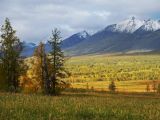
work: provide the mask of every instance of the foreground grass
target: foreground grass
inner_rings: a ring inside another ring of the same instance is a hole
[[[160,116],[160,96],[149,95],[137,94],[121,94],[95,93],[89,92],[91,93],[81,93],[64,93],[63,95],[54,97],[53,96],[33,95],[14,94],[4,93],[0,93],[0,120],[159,120]]]

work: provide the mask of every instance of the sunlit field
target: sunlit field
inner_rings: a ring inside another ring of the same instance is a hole
[[[0,92],[0,120],[159,120],[160,116],[160,94],[153,90],[153,83],[159,84],[160,76],[160,55],[151,55],[129,56],[118,56],[96,55],[93,56],[85,56],[75,57],[69,58],[66,62],[66,67],[70,72],[70,77],[66,80],[71,83],[71,87],[64,90],[61,95],[57,96],[46,96],[40,93],[34,94],[33,93],[29,94],[20,93],[16,94],[6,93]],[[116,92],[109,92],[108,86],[113,79],[115,82],[116,88]],[[146,90],[147,83],[149,84],[150,90],[148,93]],[[30,65],[30,58],[25,61]]]
[[[53,96],[34,95],[14,94],[4,93],[0,93],[0,120],[159,120],[160,114],[160,95],[154,95],[132,94],[115,94],[88,92],[68,92],[61,95],[53,97]]]
[[[129,56],[131,55],[121,56],[117,56],[99,55],[95,55],[93,56],[86,56],[74,57],[67,60],[66,65],[68,69],[71,73],[71,77],[68,80],[72,85],[73,88],[85,88],[89,89],[93,88],[97,90],[101,90],[104,91],[108,90],[108,86],[110,82],[111,81],[115,81],[116,85],[118,91],[145,92],[146,90],[146,86],[148,83],[152,92],[153,81],[154,82],[155,80],[158,85],[160,78],[160,56],[158,55],[135,55]]]
[[[151,85],[152,85],[152,81],[144,81],[140,80],[142,81],[117,81],[115,82],[116,86],[116,91],[125,92],[146,92],[146,84],[149,83]],[[90,81],[92,82],[82,83],[72,83],[72,87],[75,88],[89,89],[90,90],[94,89],[96,91],[109,91],[108,87],[110,83],[109,81]],[[152,86],[149,87],[153,88],[152,87]],[[152,91],[154,90],[150,90]]]

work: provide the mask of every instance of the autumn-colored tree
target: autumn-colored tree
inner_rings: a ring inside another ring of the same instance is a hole
[[[49,69],[50,65],[49,61],[45,52],[44,44],[41,42],[35,51],[34,57],[35,56],[36,58],[38,63],[36,71],[37,71],[37,73],[39,76],[41,83],[41,87],[44,91],[44,92],[48,94],[51,89],[51,83],[49,77]]]
[[[149,92],[150,92],[150,85],[148,83],[146,86],[146,91]]]
[[[36,49],[35,48],[34,54],[32,58],[29,58],[28,63],[29,69],[28,69],[26,74],[21,77],[21,85],[24,91],[31,92],[36,92],[43,91],[44,93],[48,93],[49,89],[47,88],[50,88],[45,85],[51,86],[50,85],[50,83],[48,83],[49,79],[49,62],[47,56],[45,52],[44,45],[41,41],[40,43]]]

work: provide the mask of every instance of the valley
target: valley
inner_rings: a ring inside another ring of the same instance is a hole
[[[146,88],[148,84],[150,88],[150,92],[153,92],[152,88],[155,81],[157,85],[160,83],[160,65],[159,60],[160,62],[160,57],[157,53],[157,55],[120,55],[122,56],[116,55],[110,55],[104,54],[106,55],[97,55],[83,56],[73,57],[69,58],[66,62],[66,68],[70,71],[71,75],[67,80],[71,84],[73,88],[92,89],[94,88],[95,90],[102,91],[108,91],[108,86],[110,82],[111,81],[115,81],[117,91],[124,92],[146,92]]]
[[[160,120],[160,13],[160,0],[0,0],[0,91],[0,120]]]

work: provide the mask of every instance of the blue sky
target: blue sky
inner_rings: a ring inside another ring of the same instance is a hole
[[[22,41],[33,42],[46,41],[51,32],[56,26],[61,32],[62,37],[65,38],[77,32],[85,30],[89,32],[89,33],[93,33],[106,27],[107,25],[115,23],[130,17],[135,16],[140,19],[150,19],[148,18],[156,19],[160,19],[160,0],[0,0],[0,25],[4,24],[4,20],[7,16],[9,18],[13,26],[17,31],[17,35]]]

